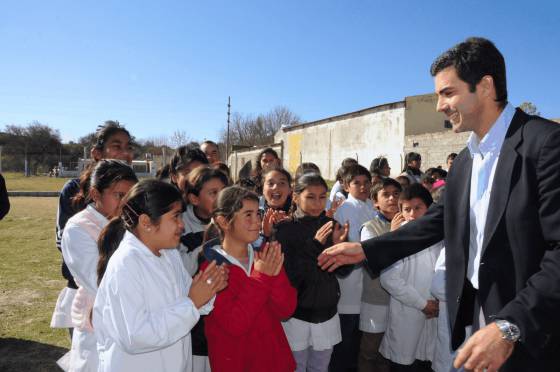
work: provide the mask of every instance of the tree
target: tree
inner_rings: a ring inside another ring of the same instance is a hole
[[[26,126],[10,125],[6,125],[3,140],[5,149],[3,153],[7,155],[5,160],[3,159],[6,169],[15,170],[20,170],[24,168],[25,159],[27,159],[31,173],[43,173],[47,172],[58,163],[60,157],[63,149],[59,131],[37,121],[34,121]]]
[[[287,107],[281,106],[277,106],[267,113],[255,116],[249,115],[243,115],[237,112],[232,113],[230,124],[230,131],[229,136],[230,144],[251,146],[271,144],[274,140],[274,136],[281,127],[286,127],[295,125],[301,122],[299,116],[290,111]],[[227,126],[221,131],[220,138],[220,142],[226,143],[227,139]]]
[[[88,134],[79,138],[78,140],[78,144],[88,147],[88,151],[95,143],[97,138],[96,137],[96,133],[94,132],[92,132]]]
[[[139,144],[146,146],[153,147],[164,147],[162,146],[170,147],[170,138],[167,136],[153,136],[142,140],[138,140]]]
[[[529,115],[540,115],[540,113],[535,105],[531,102],[524,102],[520,104],[519,108]]]
[[[186,145],[191,142],[192,142],[192,139],[187,135],[185,131],[181,130],[178,130],[174,131],[170,138],[170,143],[172,147],[177,148],[181,146]]]

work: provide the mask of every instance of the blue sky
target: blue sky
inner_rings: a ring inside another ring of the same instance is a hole
[[[352,1],[291,1],[160,1],[104,0],[32,1],[3,1],[0,7],[0,129],[7,124],[24,125],[35,120],[59,129],[64,141],[73,140],[90,132],[105,119],[118,119],[138,138],[170,135],[176,130],[183,130],[195,140],[216,139],[226,120],[227,97],[232,96],[232,110],[245,114],[259,114],[279,105],[285,105],[307,122],[401,99],[406,96],[433,92],[433,82],[427,70],[433,59],[446,49],[469,36],[484,36],[494,41],[506,58],[510,99],[513,104],[531,100],[545,117],[559,117],[560,3],[556,1],[519,2],[511,1]]]

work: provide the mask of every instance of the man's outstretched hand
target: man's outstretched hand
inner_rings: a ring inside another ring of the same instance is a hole
[[[365,255],[361,244],[356,242],[344,242],[332,246],[332,247],[325,249],[318,258],[318,265],[324,270],[331,272],[344,265],[360,263],[365,260]]]

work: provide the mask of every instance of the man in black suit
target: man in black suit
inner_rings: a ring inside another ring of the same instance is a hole
[[[455,132],[472,131],[467,147],[457,156],[449,173],[443,203],[434,205],[424,217],[384,236],[359,243],[343,243],[326,250],[318,260],[323,269],[334,270],[340,265],[364,261],[376,273],[398,260],[421,250],[443,239],[446,247],[446,292],[453,349],[459,348],[465,337],[465,326],[472,324],[476,331],[466,342],[455,359],[455,366],[477,371],[556,371],[560,369],[560,219],[560,125],[535,116],[530,116],[508,104],[504,58],[492,42],[481,38],[470,38],[447,51],[437,58],[431,69],[438,98],[437,110],[444,113],[452,124]]]

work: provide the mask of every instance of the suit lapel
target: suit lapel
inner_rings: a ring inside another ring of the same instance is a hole
[[[459,228],[453,231],[459,231],[461,235],[456,237],[452,244],[463,247],[461,259],[463,263],[467,260],[469,249],[470,225],[470,183],[472,168],[472,158],[466,148],[461,155],[463,156],[458,163],[453,165],[453,175],[448,178],[448,185],[445,192],[450,194],[446,201],[446,207],[453,211],[448,218],[454,226],[456,224]]]
[[[482,252],[484,252],[494,233],[505,210],[510,194],[510,190],[514,167],[520,157],[516,149],[522,139],[522,126],[526,121],[524,113],[517,109],[506,135],[504,142],[501,149],[493,180],[492,189],[490,198],[487,218],[484,231],[484,238]]]
[[[465,262],[468,260],[470,235],[470,195],[472,168],[473,161],[469,152],[468,160],[466,161],[465,168],[464,177],[461,183],[462,185],[458,202],[457,209],[460,213],[459,223],[463,226],[461,239]],[[465,269],[466,271],[466,264]]]

